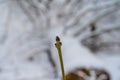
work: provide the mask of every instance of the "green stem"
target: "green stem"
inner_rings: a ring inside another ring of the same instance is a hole
[[[61,64],[61,68],[62,72],[63,80],[66,80],[64,68],[64,65],[62,55],[61,48],[58,49],[58,50],[60,63]]]
[[[57,35],[56,40],[56,44],[55,45],[58,51],[59,58],[61,67],[62,75],[63,80],[67,80],[66,79],[64,68],[64,65],[62,55],[61,47],[62,43],[60,41],[59,37]]]

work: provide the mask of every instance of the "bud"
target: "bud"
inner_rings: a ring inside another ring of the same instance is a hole
[[[60,39],[57,35],[56,37],[56,41],[60,41]]]

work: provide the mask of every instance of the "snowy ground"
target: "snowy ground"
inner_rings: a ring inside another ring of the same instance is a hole
[[[39,37],[39,33],[38,35],[33,34],[33,35],[28,32],[32,30],[30,23],[28,26],[26,20],[24,17],[19,16],[21,11],[17,10],[13,15],[14,15],[12,19],[11,20],[11,25],[9,29],[10,29],[8,34],[9,34],[5,44],[2,44],[0,43],[0,80],[53,80],[54,78],[53,68],[51,66],[48,59],[47,58],[46,54],[42,52],[43,53],[39,54],[44,47],[42,43],[41,41],[40,43],[41,38],[37,38]],[[64,61],[66,74],[76,68],[85,67],[89,67],[102,68],[106,70],[111,73],[112,79],[113,80],[120,80],[120,56],[119,52],[114,54],[114,52],[112,52],[109,54],[108,52],[104,53],[103,52],[99,52],[99,54],[94,54],[92,53],[86,48],[76,39],[75,39],[68,34],[67,35],[63,35],[62,33],[62,29],[57,28],[53,27],[49,33],[50,40],[52,44],[51,43],[52,54],[55,61],[56,62],[59,76],[58,80],[60,80],[61,73],[60,70],[59,61],[57,53],[57,51],[54,45],[55,41],[55,37],[56,35],[60,36],[63,46],[62,44],[62,48]],[[1,41],[4,34],[6,30],[5,29],[3,26],[4,25],[6,21],[4,20],[8,12],[7,9],[4,8],[5,10],[3,11],[3,7],[7,6],[5,5],[3,5],[0,10],[1,13],[4,13],[4,15],[2,14],[4,16],[0,16],[0,18],[4,19],[1,21],[0,22],[0,41]],[[35,61],[31,62],[27,61],[28,57],[30,57],[33,56],[36,58]],[[28,31],[27,28],[27,27],[29,27]],[[47,42],[49,43],[49,39]],[[58,25],[57,22],[56,25]],[[26,22],[26,26],[25,24]]]
[[[120,78],[120,62],[119,64],[120,59],[120,55],[117,54],[113,55],[114,54],[109,55],[105,54],[99,55],[100,53],[97,55],[95,55],[88,50],[83,46],[82,46],[78,40],[73,38],[69,36],[66,36],[60,35],[61,33],[60,29],[56,30],[53,30],[50,32],[51,38],[53,45],[50,45],[54,48],[52,48],[53,53],[52,53],[55,60],[57,64],[58,71],[59,76],[61,74],[59,65],[59,61],[56,49],[55,50],[54,44],[55,40],[54,40],[57,33],[61,38],[62,44],[63,44],[62,48],[63,52],[63,55],[65,67],[66,74],[67,73],[72,70],[76,68],[85,67],[91,67],[102,68],[106,70],[111,73],[112,79],[113,80],[119,80]],[[27,45],[23,50],[23,52],[27,50],[29,52],[22,54],[14,52],[15,45],[19,44],[17,42],[13,45],[12,44],[13,43],[9,43],[6,48],[5,46],[0,48],[1,49],[0,56],[0,67],[1,71],[0,76],[0,80],[42,80],[53,79],[54,75],[51,74],[53,74],[52,69],[50,65],[47,61],[48,61],[44,54],[41,54],[41,59],[37,59],[41,61],[42,62],[37,61],[37,60],[34,62],[29,62],[24,59],[31,55],[32,54],[27,54],[31,51],[28,50],[32,49],[28,46]],[[19,52],[19,49],[22,50],[22,48],[20,47],[18,47],[17,52]],[[29,43],[36,45],[38,45],[30,42]],[[24,43],[23,47],[25,47],[25,45]],[[9,46],[11,45],[13,46]],[[8,49],[9,51],[7,51]],[[10,51],[10,53],[8,52]],[[93,78],[92,80],[94,80]]]
[[[97,54],[93,53],[92,53],[82,45],[80,43],[78,40],[73,38],[69,36],[65,36],[61,35],[60,34],[60,30],[63,30],[61,29],[57,30],[52,30],[52,33],[55,34],[54,37],[56,34],[60,35],[62,42],[63,42],[63,46],[62,46],[64,61],[65,65],[65,69],[67,73],[75,68],[84,67],[94,67],[100,69],[98,68],[102,69],[100,68],[107,70],[110,74],[112,79],[110,80],[119,80],[120,78],[120,55],[118,51],[118,53],[110,52],[98,52]],[[54,51],[56,51],[55,49]]]
[[[100,55],[96,55],[107,65],[105,65],[110,73],[112,77],[112,80],[120,80],[120,56],[119,52],[115,54],[114,53],[110,54],[109,53]]]

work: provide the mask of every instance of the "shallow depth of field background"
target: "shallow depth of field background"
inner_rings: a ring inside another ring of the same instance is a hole
[[[68,76],[70,80],[120,80],[120,0],[0,0],[0,80],[61,80],[61,76],[60,65],[58,56],[57,51],[54,45],[55,43],[55,36],[59,36],[62,42],[62,46],[63,58],[65,68],[66,76]],[[105,77],[109,77],[109,79]]]

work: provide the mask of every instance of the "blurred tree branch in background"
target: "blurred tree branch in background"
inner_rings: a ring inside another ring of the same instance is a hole
[[[119,15],[120,10],[119,9],[120,5],[120,1],[118,0],[111,1],[101,0],[92,0],[88,2],[87,0],[63,0],[59,1],[55,0],[11,0],[10,3],[14,3],[13,4],[15,8],[20,8],[27,17],[30,22],[32,23],[34,30],[37,30],[41,32],[42,33],[47,32],[51,29],[57,27],[61,27],[62,25],[63,30],[63,34],[67,35],[68,34],[69,34],[74,37],[78,38],[83,35],[85,35],[85,37],[83,37],[82,42],[85,41],[89,40],[93,36],[97,36],[97,38],[92,41],[91,41],[95,46],[94,42],[98,42],[101,40],[96,39],[98,38],[100,39],[100,36],[114,31],[118,31],[120,26],[119,26],[118,22],[110,23],[112,22],[107,23],[104,23],[102,22],[105,18],[106,22],[109,21],[109,16],[115,15]],[[96,28],[93,32],[89,33],[87,33],[91,31],[88,31],[88,30],[91,25],[91,24],[95,24]],[[6,32],[1,40],[4,41],[3,39],[6,37],[7,33]],[[9,17],[6,22],[7,27],[9,24]],[[12,14],[12,10],[11,13],[7,14],[9,15]],[[109,29],[104,29],[104,27],[106,27]],[[101,26],[102,30],[99,30]],[[3,3],[5,2],[1,2],[1,4]],[[82,44],[86,43],[88,42],[85,42]],[[8,28],[4,29],[7,30]],[[7,32],[9,31],[4,31]],[[108,20],[106,19],[108,18]],[[81,42],[81,39],[80,40]],[[89,43],[88,44],[89,46]]]

